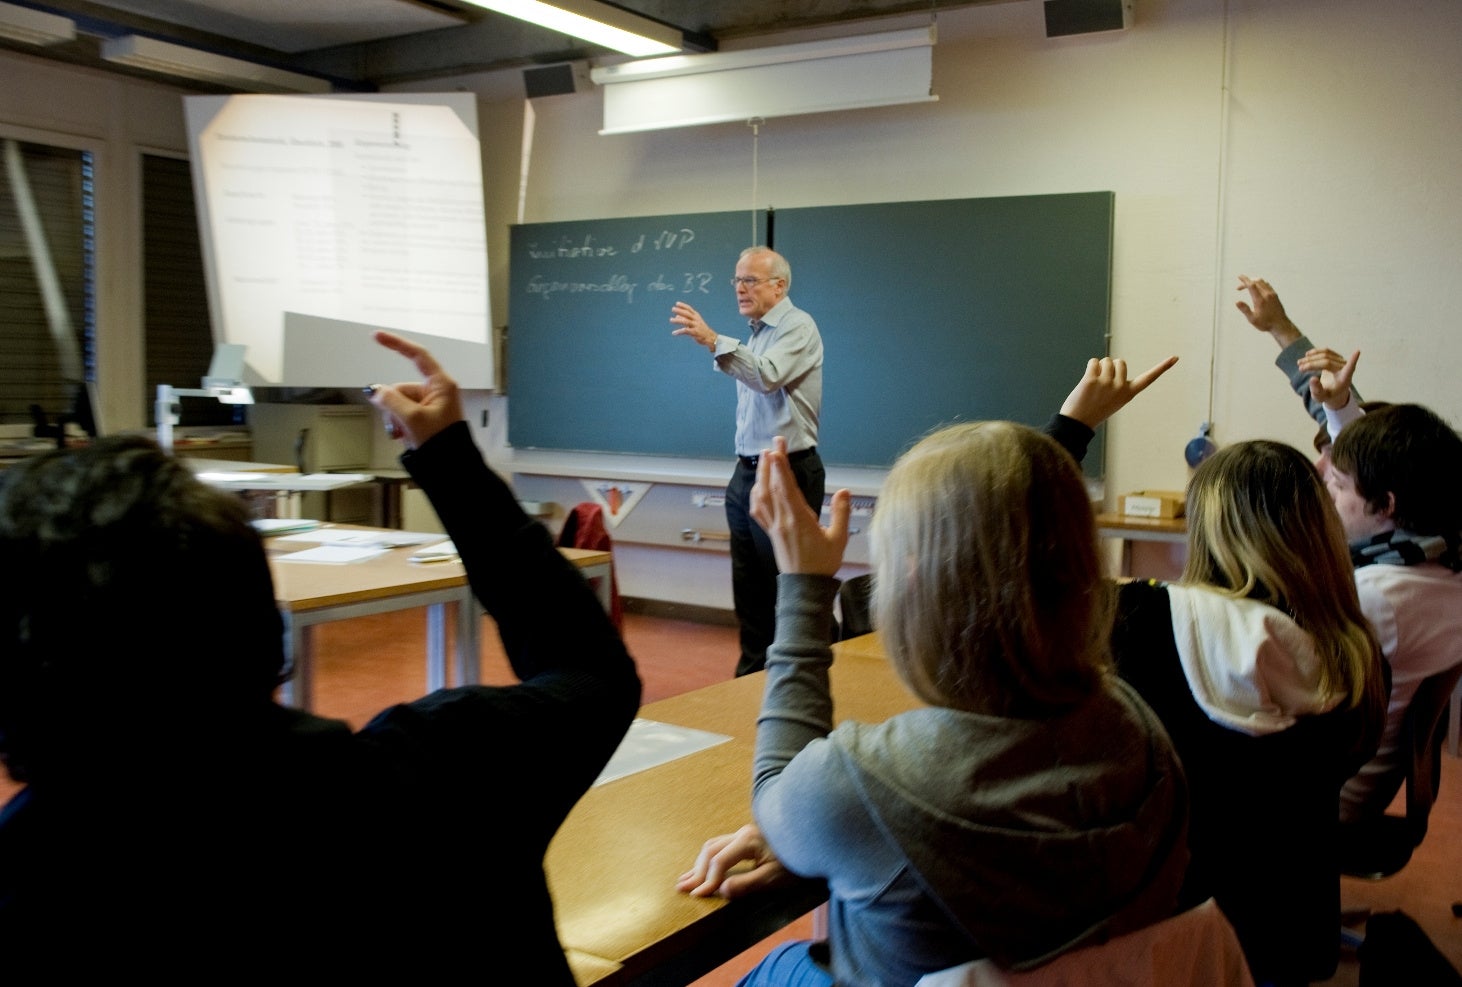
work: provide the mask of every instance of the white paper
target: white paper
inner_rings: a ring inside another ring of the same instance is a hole
[[[362,530],[326,527],[314,530],[279,536],[275,542],[290,542],[295,541],[317,543],[322,545],[390,548],[421,544],[439,538],[440,534],[399,531],[386,529]]]
[[[422,547],[410,557],[410,561],[421,563],[456,561],[460,558],[453,542],[449,540],[432,545]]]
[[[322,545],[315,548],[276,557],[276,561],[302,562],[332,564],[344,564],[367,560],[387,553],[390,549],[377,547],[358,547]]]
[[[595,782],[597,786],[732,740],[729,736],[636,717],[623,740]]]

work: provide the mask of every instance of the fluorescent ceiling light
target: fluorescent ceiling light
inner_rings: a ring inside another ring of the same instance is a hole
[[[0,37],[33,45],[47,45],[76,40],[76,31],[74,22],[68,18],[0,2]]]
[[[592,0],[466,0],[473,5],[511,16],[636,57],[670,54],[681,51],[684,46],[683,34],[677,29]]]
[[[106,60],[152,71],[183,77],[225,84],[252,92],[293,93],[330,93],[334,87],[327,80],[136,35],[127,35],[102,41],[102,57]]]

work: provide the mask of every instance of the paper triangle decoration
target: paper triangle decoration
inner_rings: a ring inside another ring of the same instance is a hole
[[[647,483],[628,483],[624,481],[610,480],[581,479],[581,484],[594,502],[601,506],[605,519],[611,528],[616,528],[623,519],[629,514],[652,485]]]

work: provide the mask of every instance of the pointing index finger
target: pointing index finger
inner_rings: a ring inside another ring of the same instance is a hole
[[[1130,382],[1134,393],[1139,393],[1157,379],[1178,362],[1179,357],[1175,355],[1162,361]]]
[[[377,342],[412,361],[421,375],[428,377],[441,373],[441,367],[430,353],[423,348],[401,337],[389,332],[378,330],[373,335]]]

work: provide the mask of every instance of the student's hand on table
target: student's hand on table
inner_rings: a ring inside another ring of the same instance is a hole
[[[705,346],[714,353],[718,334],[708,326],[697,310],[683,302],[676,302],[672,309],[672,315],[669,321],[681,327],[672,331],[672,335],[688,336],[701,345]]]
[[[851,508],[851,496],[848,490],[840,489],[832,496],[830,524],[825,529],[801,492],[787,457],[785,437],[776,436],[773,450],[762,450],[757,469],[757,478],[750,497],[750,514],[769,535],[780,572],[834,576],[841,566],[849,535],[848,527]]]
[[[1059,412],[1094,429],[1132,400],[1178,361],[1178,356],[1171,356],[1136,378],[1128,379],[1126,362],[1122,359],[1106,357],[1089,359],[1084,375],[1062,404]]]
[[[729,899],[792,882],[796,877],[785,869],[766,844],[755,824],[748,824],[735,833],[714,837],[704,844],[693,867],[677,880],[677,890],[698,897],[717,896]],[[752,868],[733,872],[733,867],[749,861]]]
[[[1309,382],[1312,396],[1330,408],[1337,409],[1345,407],[1351,399],[1351,382],[1361,352],[1357,350],[1347,359],[1329,348],[1317,348],[1309,350],[1298,362],[1298,367],[1301,371],[1317,373]]]
[[[388,436],[402,438],[409,448],[416,448],[447,427],[465,417],[458,387],[454,379],[445,373],[427,350],[396,335],[385,331],[376,331],[373,335],[377,342],[411,360],[424,379],[420,382],[408,382],[391,385],[371,385],[369,401],[386,415]]]
[[[1238,291],[1248,291],[1250,302],[1240,301],[1235,305],[1255,329],[1269,333],[1282,349],[1301,337],[1301,333],[1288,317],[1278,296],[1267,281],[1239,275]]]

